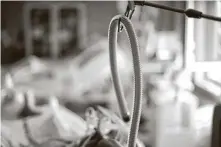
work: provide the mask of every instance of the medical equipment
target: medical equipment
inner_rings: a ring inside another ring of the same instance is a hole
[[[122,118],[126,121],[129,121],[130,116],[122,89],[118,74],[116,62],[116,52],[117,32],[121,32],[123,28],[122,23],[126,29],[127,33],[129,37],[130,43],[132,50],[135,79],[135,93],[133,107],[133,111],[131,125],[131,129],[129,134],[128,147],[135,147],[136,143],[136,139],[138,131],[140,117],[141,113],[142,91],[141,76],[139,52],[138,48],[138,44],[134,30],[132,24],[129,20],[131,19],[133,14],[135,10],[135,5],[142,6],[148,6],[162,9],[179,13],[184,14],[188,17],[193,18],[203,18],[215,21],[220,21],[221,23],[221,18],[214,16],[207,15],[197,10],[191,9],[184,10],[156,4],[144,1],[128,1],[128,5],[125,12],[124,16],[115,16],[111,21],[108,34],[109,38],[110,63],[111,67],[112,78],[114,85],[115,90],[118,101],[121,114]],[[191,143],[192,147],[194,143]],[[187,137],[185,140],[188,141]],[[118,28],[117,26],[118,23]]]
[[[135,6],[148,6],[162,9],[179,13],[184,14],[188,17],[193,18],[203,18],[215,21],[221,21],[221,18],[219,17],[203,14],[203,13],[197,10],[191,9],[184,10],[176,8],[174,8],[157,4],[152,3],[144,1],[128,1],[128,4],[126,10],[124,14],[126,18],[131,19],[133,14],[135,10]],[[124,100],[120,100],[120,104],[123,109],[125,109],[121,111],[126,113],[126,106],[123,104],[127,104],[126,103],[122,101]],[[121,18],[119,18],[118,25],[118,32],[122,31],[123,27],[121,25]],[[111,44],[113,43],[111,41],[110,43],[110,48],[112,48]],[[111,52],[110,53],[110,57],[112,57]],[[121,87],[119,87],[115,89],[117,90]],[[112,60],[116,60],[114,59],[109,59]],[[113,63],[113,61],[110,62]],[[134,60],[136,60],[135,58]],[[113,72],[112,74],[114,74]],[[113,80],[115,80],[114,78]]]

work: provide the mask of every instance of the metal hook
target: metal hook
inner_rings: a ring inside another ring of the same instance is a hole
[[[129,19],[131,19],[133,14],[135,10],[136,9],[133,9],[129,17]]]
[[[128,1],[128,4],[126,10],[124,14],[124,16],[129,17],[127,18],[131,19],[133,14],[135,10],[135,5],[133,1]],[[121,32],[123,30],[123,26],[121,26],[121,19],[120,17],[118,24],[118,32]]]

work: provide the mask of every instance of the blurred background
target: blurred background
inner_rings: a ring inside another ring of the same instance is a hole
[[[1,103],[2,121],[17,120],[18,115],[23,111],[25,103],[25,98],[19,95],[31,94],[34,100],[33,105],[40,106],[47,104],[54,96],[60,105],[84,119],[85,110],[89,107],[101,106],[117,114],[119,111],[110,73],[108,39],[108,29],[110,21],[115,15],[125,13],[127,1],[60,1],[1,1]],[[146,146],[159,142],[169,143],[157,136],[156,130],[151,130],[151,124],[163,125],[154,121],[170,122],[166,119],[161,119],[161,115],[156,109],[169,110],[162,116],[171,117],[173,111],[182,109],[188,116],[178,115],[184,120],[194,121],[194,132],[200,132],[197,139],[199,146],[210,147],[209,142],[202,144],[203,137],[211,136],[212,117],[214,113],[210,110],[221,101],[221,23],[198,19],[187,19],[184,15],[150,7],[136,7],[132,22],[136,31],[140,47],[144,91],[143,98],[143,106],[139,137]],[[118,51],[117,51],[119,70],[124,91],[129,107],[131,109],[133,94],[133,69],[129,43],[125,31],[118,34]],[[182,9],[193,8],[212,15],[221,16],[221,1],[152,1],[156,3]],[[175,105],[184,101],[188,107],[188,113],[183,107]],[[162,147],[159,143],[156,147]],[[27,100],[31,101],[28,96]]]

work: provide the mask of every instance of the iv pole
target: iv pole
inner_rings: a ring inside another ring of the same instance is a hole
[[[187,17],[192,18],[200,19],[202,18],[214,21],[221,22],[221,17],[211,15],[203,14],[203,12],[193,9],[188,9],[184,10],[184,9],[175,8],[167,6],[154,3],[145,1],[128,1],[128,4],[124,15],[130,19],[131,19],[133,14],[135,10],[135,6],[148,6],[157,8],[162,9],[169,11],[178,13],[183,14],[185,14]],[[120,20],[119,23],[119,32],[122,31],[123,27],[121,26],[120,25]]]
[[[183,9],[168,7],[169,6],[160,5],[144,1],[134,1],[135,6],[136,5],[143,6],[149,6],[162,9],[170,11],[179,13],[184,14],[188,17],[193,18],[199,18],[197,19],[204,18],[210,20],[217,21],[221,22],[221,17],[214,16],[205,14],[203,14],[203,12],[197,10],[191,9],[183,10]]]

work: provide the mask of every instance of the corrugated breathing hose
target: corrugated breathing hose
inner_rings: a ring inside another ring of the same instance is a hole
[[[129,135],[128,142],[128,147],[135,147],[136,145],[136,141],[138,132],[141,113],[142,105],[142,75],[141,70],[140,59],[138,43],[135,31],[131,22],[127,17],[120,15],[116,15],[118,16],[113,17],[110,23],[109,28],[108,36],[109,38],[109,49],[110,63],[112,78],[115,90],[119,105],[120,112],[122,117],[125,121],[129,121],[130,117],[126,101],[123,92],[118,73],[117,66],[116,55],[117,41],[117,37],[119,20],[123,24],[128,36],[130,43],[132,53],[133,61],[134,77],[135,83],[134,87],[135,89],[133,99],[132,117]]]

